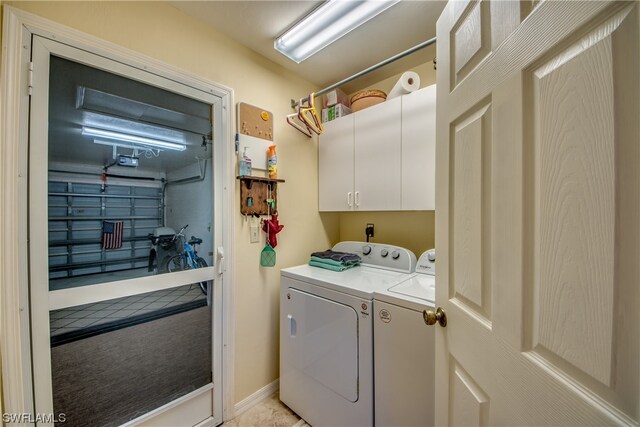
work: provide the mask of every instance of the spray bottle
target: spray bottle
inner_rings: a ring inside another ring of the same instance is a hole
[[[247,146],[246,148],[245,146],[243,151],[242,156],[239,160],[239,175],[242,176],[251,176],[252,172],[252,162],[250,158],[247,156],[246,150],[247,152]]]
[[[277,163],[276,146],[271,144],[268,149],[267,159],[268,171],[268,177],[272,179],[277,179]]]

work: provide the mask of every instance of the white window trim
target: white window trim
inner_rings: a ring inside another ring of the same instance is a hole
[[[214,325],[215,333],[223,333],[222,382],[223,408],[216,408],[216,422],[233,418],[234,397],[235,305],[234,281],[235,277],[234,243],[235,169],[233,148],[234,96],[232,89],[133,51],[27,12],[4,5],[2,62],[0,72],[0,340],[2,371],[2,405],[5,413],[34,413],[29,328],[28,263],[26,239],[28,226],[27,186],[28,107],[28,69],[31,38],[34,34],[49,38],[120,61],[142,69],[151,70],[185,84],[219,96],[222,100],[224,168],[216,178],[223,180],[222,207],[224,258],[215,281],[223,286],[222,325]]]

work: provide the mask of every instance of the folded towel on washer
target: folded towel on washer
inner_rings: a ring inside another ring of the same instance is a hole
[[[357,264],[341,265],[337,265],[321,262],[310,260],[308,265],[321,268],[333,271],[340,272],[357,266]]]
[[[333,259],[328,259],[320,258],[312,256],[310,261],[320,264],[324,264],[329,265],[336,267],[355,267],[356,265],[360,265],[360,260],[342,261],[337,261]]]
[[[331,249],[321,252],[315,252],[310,255],[313,257],[324,259],[329,259],[341,262],[353,262],[355,261],[360,262],[361,258],[355,254],[343,252],[334,251],[330,250]]]
[[[360,264],[360,259],[351,259],[344,261],[338,261],[333,259],[329,259],[321,258],[315,256],[311,256],[310,260],[317,262],[324,263],[329,265],[340,266],[351,265],[355,266]]]
[[[350,253],[328,250],[323,252],[315,252],[311,254],[309,265],[339,272],[360,265],[361,259],[358,255]]]

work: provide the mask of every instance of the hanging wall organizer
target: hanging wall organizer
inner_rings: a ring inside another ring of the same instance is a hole
[[[277,184],[286,182],[282,179],[272,179],[263,177],[245,176],[239,176],[236,178],[240,180],[240,211],[242,215],[267,215],[277,212]]]

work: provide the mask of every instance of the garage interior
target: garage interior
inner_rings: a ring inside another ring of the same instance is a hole
[[[185,226],[184,234],[187,241],[193,236],[203,240],[195,249],[211,267],[213,241],[212,106],[163,89],[52,55],[50,62],[48,154],[48,214],[49,290],[54,291],[119,281],[168,272],[165,259],[181,252],[182,240],[173,238]],[[65,425],[119,425],[212,382],[212,327],[211,282],[181,285],[178,280],[175,287],[49,311],[54,408],[58,412],[68,414]]]
[[[184,96],[58,57],[52,57],[50,72],[49,135],[49,194],[48,201],[50,290],[54,290],[139,277],[164,272],[160,265],[167,249],[153,244],[149,234],[171,235],[189,224],[184,233],[187,239],[192,235],[203,240],[197,251],[212,266],[212,191],[211,106]],[[102,241],[104,222],[121,223],[123,230],[121,247],[104,248]],[[150,262],[151,246],[159,252]]]

